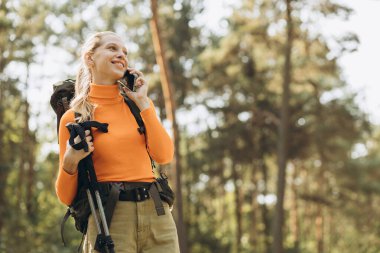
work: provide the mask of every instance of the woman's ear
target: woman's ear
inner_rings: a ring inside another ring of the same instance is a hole
[[[94,60],[93,62],[92,55],[88,53],[85,55],[86,65],[89,67],[93,67],[94,65]]]

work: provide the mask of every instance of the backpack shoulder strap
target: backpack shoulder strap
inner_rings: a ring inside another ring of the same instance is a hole
[[[124,96],[124,100],[130,109],[139,127],[137,129],[140,134],[146,134],[145,126],[140,114],[140,110],[136,104],[130,99],[128,97]]]
[[[136,104],[130,99],[125,95],[123,95],[125,103],[127,104],[131,111],[139,127],[137,129],[140,134],[144,134],[145,136],[145,141],[146,139],[146,129],[143,121],[140,114],[140,110]],[[153,168],[151,169],[156,168],[155,163],[150,154],[149,153],[147,145],[147,140],[146,142],[146,149],[150,158],[152,167]]]

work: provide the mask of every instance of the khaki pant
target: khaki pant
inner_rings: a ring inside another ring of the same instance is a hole
[[[151,198],[142,202],[118,201],[115,208],[110,227],[110,233],[115,246],[115,253],[180,253],[179,248],[177,232],[175,224],[167,203],[163,202],[165,210],[165,215],[158,216],[156,212],[153,200]],[[93,217],[90,215],[87,234],[84,243],[84,253],[94,253],[99,251],[94,250],[94,246],[97,234],[97,231]]]

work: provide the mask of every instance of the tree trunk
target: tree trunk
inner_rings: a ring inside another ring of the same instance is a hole
[[[270,222],[269,211],[267,206],[265,202],[261,205],[262,220],[264,225],[264,247],[265,247],[263,252],[270,253],[271,251],[271,246],[270,248],[271,243],[270,234]],[[267,189],[266,191],[267,186],[265,186],[265,190],[263,191],[263,195],[264,197],[267,196]],[[267,184],[267,174],[266,177],[264,184]],[[265,191],[265,196],[264,194]]]
[[[3,105],[4,101],[4,96],[5,84],[0,78],[0,143],[2,147],[0,150],[0,186],[4,188],[6,185],[6,180],[8,175],[8,171],[7,162],[5,158],[5,152],[3,147],[4,145],[5,126],[4,121],[4,110],[5,106]],[[5,189],[1,189],[0,192],[0,239],[2,237],[3,219],[6,206],[5,205]],[[4,49],[0,46],[0,73],[3,73],[4,69],[8,62],[6,58],[3,55]],[[0,11],[7,14],[8,9],[6,6],[6,1],[0,1]],[[0,30],[0,37],[7,37],[6,30],[4,31]],[[0,246],[1,244],[1,239],[0,240]]]
[[[163,43],[160,37],[158,17],[158,11],[157,0],[151,0],[151,4],[152,18],[150,22],[151,33],[157,62],[160,68],[160,78],[164,94],[166,114],[169,120],[172,124],[173,134],[175,149],[176,150],[174,159],[172,163],[172,172],[174,180],[175,178],[174,190],[176,194],[175,216],[177,221],[177,227],[181,252],[183,253],[187,253],[187,245],[186,230],[183,215],[183,207],[181,185],[181,168],[179,160],[179,140],[178,127],[176,121],[175,112],[176,106],[174,96],[174,91],[170,81],[170,71],[167,65]]]
[[[293,36],[293,30],[291,12],[291,0],[286,0],[287,35],[287,39],[285,49],[285,61],[283,79],[283,90],[282,97],[281,116],[279,128],[278,158],[278,167],[277,190],[277,201],[275,211],[273,235],[274,240],[273,243],[273,253],[283,253],[283,232],[282,230],[284,222],[284,206],[285,184],[286,175],[287,155],[288,132],[289,110],[289,105],[291,74],[291,59]]]
[[[270,246],[271,242],[270,237],[270,222],[269,211],[266,204],[265,200],[261,207],[262,221],[264,225],[264,247],[265,247],[263,252],[269,253],[271,252],[271,248]],[[264,159],[264,155],[262,151],[259,151],[259,156],[261,175],[262,173],[263,186],[264,184],[263,189],[261,193],[264,197],[266,197],[268,193],[268,169]],[[264,143],[265,139],[264,135],[260,135],[260,147],[264,147]]]
[[[319,253],[323,253],[324,251],[324,227],[324,219],[323,215],[322,208],[321,204],[317,204],[317,216],[315,220],[316,230],[317,251]]]
[[[235,189],[234,194],[235,192],[235,207],[236,227],[236,251],[237,253],[241,252],[242,248],[241,242],[242,236],[242,197],[241,188],[239,185],[238,180],[240,179],[236,164],[233,164],[232,169],[232,176],[233,182]]]
[[[1,80],[0,81],[0,143],[3,147],[4,143],[4,114],[3,109],[4,107],[2,103],[3,103],[4,99],[4,86]],[[3,148],[0,148],[0,183],[1,187],[5,188],[6,184],[7,173],[8,169],[6,165],[5,157],[5,153]],[[3,220],[5,208],[5,189],[1,190],[0,191],[0,239],[2,236]],[[1,240],[0,243],[1,245]]]
[[[22,131],[22,136],[23,142],[22,140],[23,145],[21,146],[20,161],[18,176],[18,182],[16,190],[15,188],[16,193],[17,201],[20,207],[25,203],[24,194],[25,190],[25,171],[28,170],[28,154],[30,149],[29,146],[30,145],[29,140],[29,105],[27,99],[28,84],[29,74],[29,66],[27,63],[26,70],[27,68],[26,75],[26,81],[25,85],[24,90],[25,97],[22,102],[23,104],[24,115],[23,121],[24,119],[24,125]]]
[[[34,151],[36,145],[34,135],[30,130],[29,121],[30,117],[29,110],[29,105],[27,97],[27,94],[25,94],[25,101],[24,124],[24,143],[23,141],[25,155],[24,153],[25,160],[27,180],[26,181],[26,200],[25,198],[27,214],[30,218],[33,213],[34,201],[33,196],[34,198],[35,173],[34,169],[35,159],[35,155]],[[29,88],[29,64],[28,62],[27,67],[26,85],[25,90],[27,92]],[[24,164],[22,164],[22,169],[25,169]]]
[[[312,235],[312,229],[314,228],[313,224],[314,224],[312,220],[314,216],[314,206],[310,204],[311,203],[307,201],[303,201],[299,203],[302,205],[299,210],[302,210],[302,215],[301,219],[303,222],[301,228],[302,226],[301,241],[304,242],[314,240],[314,235]],[[304,181],[302,189],[300,191],[306,195],[310,195],[312,191],[312,185],[314,181],[313,182],[314,179],[312,174],[305,164],[301,161],[300,174],[301,174]]]
[[[323,136],[323,132],[321,130],[320,126],[316,126],[315,138],[316,142],[317,150],[321,164],[319,168],[319,172],[317,176],[319,190],[319,194],[324,194],[326,191],[326,183],[324,177],[325,168],[327,160],[327,157],[324,150]],[[324,253],[324,224],[323,207],[321,203],[317,203],[317,214],[315,221],[316,229],[317,251],[319,253]],[[321,96],[318,83],[310,81],[314,89],[314,94],[316,102],[316,106],[315,117],[317,118],[317,122],[324,122],[323,114],[324,114],[322,105],[320,101],[320,96]]]
[[[293,235],[294,244],[293,245],[294,252],[297,253],[300,251],[300,247],[299,228],[299,223],[298,198],[296,180],[298,175],[297,170],[297,165],[295,165],[292,177],[292,182],[291,186],[292,192],[291,213],[291,220],[292,218],[291,225],[291,231]]]
[[[260,208],[257,201],[258,192],[257,181],[258,181],[257,176],[257,169],[261,166],[257,163],[261,163],[253,161],[252,164],[253,165],[251,179],[251,183],[254,187],[251,193],[251,210],[250,221],[251,223],[249,231],[250,236],[249,239],[250,244],[252,248],[252,252],[257,252],[258,238],[257,218],[258,216],[257,214]]]

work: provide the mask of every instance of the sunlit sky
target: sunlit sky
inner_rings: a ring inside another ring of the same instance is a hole
[[[358,101],[363,109],[370,113],[371,120],[380,125],[380,31],[379,27],[380,21],[380,1],[374,0],[363,0],[357,1],[342,0],[343,3],[353,8],[355,12],[351,19],[343,24],[337,23],[328,27],[332,34],[340,28],[353,31],[359,36],[360,44],[357,52],[344,56],[340,62],[349,85],[361,95]]]
[[[352,8],[354,12],[350,19],[344,22],[337,19],[330,19],[318,25],[322,32],[328,37],[337,37],[345,32],[352,32],[357,34],[360,40],[360,44],[357,51],[346,55],[341,58],[339,62],[343,72],[343,77],[345,78],[350,89],[358,94],[357,102],[362,109],[369,113],[370,120],[374,123],[380,124],[380,31],[379,27],[380,21],[380,1],[376,0],[336,0],[336,2]],[[201,20],[215,31],[223,30],[223,24],[219,23],[219,18],[229,14],[228,6],[233,4],[234,0],[225,0],[221,1],[206,1],[206,14]]]

